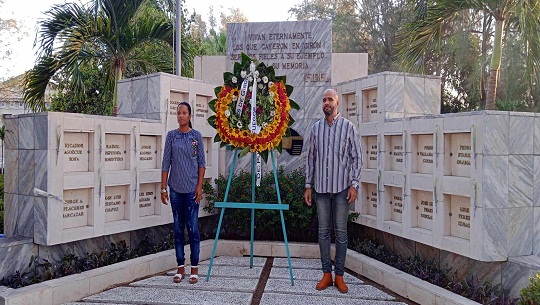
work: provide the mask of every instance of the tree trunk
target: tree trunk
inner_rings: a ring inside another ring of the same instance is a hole
[[[495,33],[494,40],[492,57],[490,67],[490,71],[486,95],[486,110],[495,110],[495,102],[499,71],[501,62],[502,54],[502,33],[504,25],[504,20],[497,19],[495,22]]]
[[[112,115],[116,117],[117,115],[118,117],[118,83],[122,78],[123,76],[121,67],[116,67],[115,70],[115,81],[114,85],[113,104]]]

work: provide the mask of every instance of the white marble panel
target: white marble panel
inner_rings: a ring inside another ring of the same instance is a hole
[[[531,127],[534,126],[534,113],[517,113],[511,112],[509,122],[510,120],[509,139],[509,154],[533,154],[534,140],[534,128]]]
[[[127,220],[129,213],[129,206],[128,185],[122,186],[113,186],[105,187],[105,203],[103,208],[105,215],[105,222],[112,222],[122,220]]]
[[[378,175],[376,170],[372,169],[362,169],[361,174],[361,182],[365,182],[372,183],[376,184]]]
[[[35,134],[34,127],[34,117],[30,116],[23,116],[19,118],[18,129],[18,139],[19,149],[34,149]]]
[[[448,133],[444,134],[445,147],[444,156],[445,175],[452,176],[471,177],[471,153],[472,149],[471,140],[471,132],[467,133]]]
[[[121,115],[130,114],[132,113],[133,95],[132,97],[133,90],[132,86],[133,86],[133,79],[125,79],[118,82],[118,113]]]
[[[434,138],[433,134],[415,134],[411,136],[412,158],[412,165],[411,172],[418,173],[433,174],[435,149],[434,148]]]
[[[509,155],[509,169],[508,192],[509,205],[512,207],[522,207],[533,206],[533,179],[534,157],[531,155]]]
[[[457,133],[470,132],[472,123],[476,118],[469,112],[464,112],[466,113],[444,114],[443,124],[444,132],[450,133]]]
[[[507,210],[508,216],[507,226],[508,240],[508,256],[521,256],[532,255],[533,251],[533,242],[534,216],[532,207],[521,207],[519,208],[511,208]]]
[[[64,174],[63,181],[63,189],[68,189],[87,188],[95,186],[95,176],[93,172],[71,172]],[[61,179],[60,177],[56,177],[57,179]]]
[[[534,207],[533,210],[533,255],[540,256],[540,208],[538,207]]]
[[[4,141],[5,149],[17,150],[19,147],[19,120],[6,115],[6,116],[3,120],[6,127],[5,132],[5,137]]]
[[[157,205],[161,204],[160,199],[160,195],[158,192],[160,185],[156,183],[148,183],[146,184],[141,184],[139,192],[139,216],[143,217],[145,216],[156,215]]]
[[[471,196],[471,192],[472,186],[471,179],[467,177],[447,176],[442,176],[442,190],[445,194],[460,195],[467,196]]]
[[[140,142],[138,154],[138,164],[140,169],[155,169],[161,165],[157,163],[158,157],[157,155],[158,151],[158,145],[157,147],[158,141],[157,136],[146,136],[140,135]]]
[[[508,199],[509,199],[509,156],[494,156],[484,155],[482,164],[483,168],[483,179],[482,183],[484,207],[488,209],[493,208],[502,208],[509,207]]]
[[[130,140],[129,135],[121,134],[105,134],[105,145],[104,156],[105,168],[107,171],[124,170],[129,169],[128,156],[127,152],[129,149],[129,142]]]
[[[385,118],[395,118],[404,116],[405,90],[404,91],[405,83],[405,79],[404,75],[394,74],[384,74],[384,92],[385,92],[383,101],[384,109],[381,110],[385,112]]]
[[[46,113],[35,114],[34,121],[34,131],[35,135],[34,140],[34,145],[35,149],[45,150],[47,149],[48,141],[49,125],[48,114]]]
[[[63,195],[63,199],[64,199],[62,215],[63,223],[63,228],[65,229],[88,226],[93,221],[89,218],[92,208],[93,210],[92,193],[92,189],[88,188],[82,189],[64,190]],[[60,217],[60,215],[54,216],[50,219],[55,222],[55,218]]]
[[[362,214],[366,214],[370,215],[375,216],[377,215],[378,197],[377,192],[377,188],[376,184],[366,183],[362,183],[362,192],[366,196],[362,198],[363,206],[362,210]]]
[[[533,154],[536,155],[540,155],[540,113],[535,113],[534,125],[533,150]]]
[[[484,155],[509,155],[509,149],[510,121],[508,113],[496,114],[490,113],[484,116],[484,124],[483,128],[484,132]]]
[[[434,183],[435,179],[433,175],[427,174],[411,174],[410,176],[410,180],[409,184],[411,189],[416,189],[420,190],[433,191],[434,187]]]
[[[431,231],[433,230],[433,202],[434,198],[432,192],[423,191],[419,190],[411,190],[411,198],[412,218],[411,227],[416,227],[424,229]]]
[[[504,225],[508,223],[508,213],[507,209],[483,209],[483,237],[484,235],[483,244],[483,259],[486,261],[498,261],[507,259],[508,255],[508,226]]]
[[[441,105],[439,101],[441,96],[441,82],[440,78],[434,78],[424,77],[424,97],[425,99],[424,110],[426,114],[441,114]]]
[[[377,87],[373,89],[365,90],[362,91],[362,123],[377,122],[378,120],[378,116],[380,111],[379,107],[379,103],[377,99],[377,92],[378,94]]]
[[[533,203],[535,207],[540,207],[540,156],[538,156],[534,155],[533,159],[534,164],[533,177]]]
[[[35,150],[25,150],[18,150],[19,157],[18,160],[18,181],[17,190],[19,194],[32,196],[35,183]]]
[[[395,135],[391,136],[384,136],[385,142],[385,150],[384,154],[386,158],[386,170],[391,171],[402,171],[403,169],[404,158],[403,139],[402,135]]]
[[[377,135],[379,130],[378,129],[379,126],[378,123],[374,122],[369,122],[371,123],[364,123],[360,126],[359,131],[362,136],[369,135],[369,136],[376,135]]]
[[[4,149],[4,161],[5,177],[11,177],[8,179],[4,179],[4,192],[8,193],[17,194],[19,193],[18,188],[19,166],[19,160],[18,162],[19,157],[18,150]]]
[[[430,103],[436,103],[440,104],[439,99],[433,100],[425,100],[424,81],[424,77],[420,76],[404,76],[404,112],[410,114],[416,115],[420,115],[425,114],[427,109],[425,104]]]
[[[61,143],[60,153],[63,157],[64,172],[86,172],[90,170],[89,164],[90,134],[86,132],[64,132],[63,143]]]
[[[68,114],[64,113],[64,121],[63,128],[65,132],[94,132],[95,128],[95,121],[94,123],[95,116],[79,114]]]
[[[378,166],[378,158],[379,154],[378,147],[378,140],[377,136],[369,136],[367,137],[362,137],[367,140],[365,140],[367,144],[363,147],[366,155],[366,157],[364,160],[364,164],[366,164],[366,168],[371,169],[376,169]]]
[[[385,220],[390,220],[401,223],[402,222],[403,206],[403,199],[402,188],[397,187],[385,186],[385,199],[384,203],[385,209]]]

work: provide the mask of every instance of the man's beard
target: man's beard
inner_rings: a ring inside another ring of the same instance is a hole
[[[333,109],[331,106],[329,110],[323,109],[324,114],[327,116],[329,116],[333,114]]]

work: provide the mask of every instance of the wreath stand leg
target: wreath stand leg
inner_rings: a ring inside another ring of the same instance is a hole
[[[216,235],[213,246],[210,262],[206,279],[208,283],[210,276],[220,231],[223,219],[223,216],[226,208],[236,208],[251,209],[251,221],[250,244],[250,268],[253,268],[253,260],[254,228],[255,209],[279,210],[288,262],[289,272],[292,286],[294,286],[294,281],[287,236],[286,231],[283,210],[289,210],[289,204],[282,204],[277,176],[277,173],[273,151],[270,151],[274,176],[274,180],[277,193],[278,203],[255,203],[255,181],[256,153],[252,154],[252,203],[230,202],[227,201],[232,179],[238,156],[237,152],[234,153],[233,161],[231,167],[223,202],[215,202],[215,207],[220,207],[221,211]]]

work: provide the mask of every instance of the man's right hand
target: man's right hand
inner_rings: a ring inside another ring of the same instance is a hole
[[[304,195],[305,201],[308,206],[311,206],[312,204],[312,190],[311,188],[307,188],[305,189],[305,193]]]

